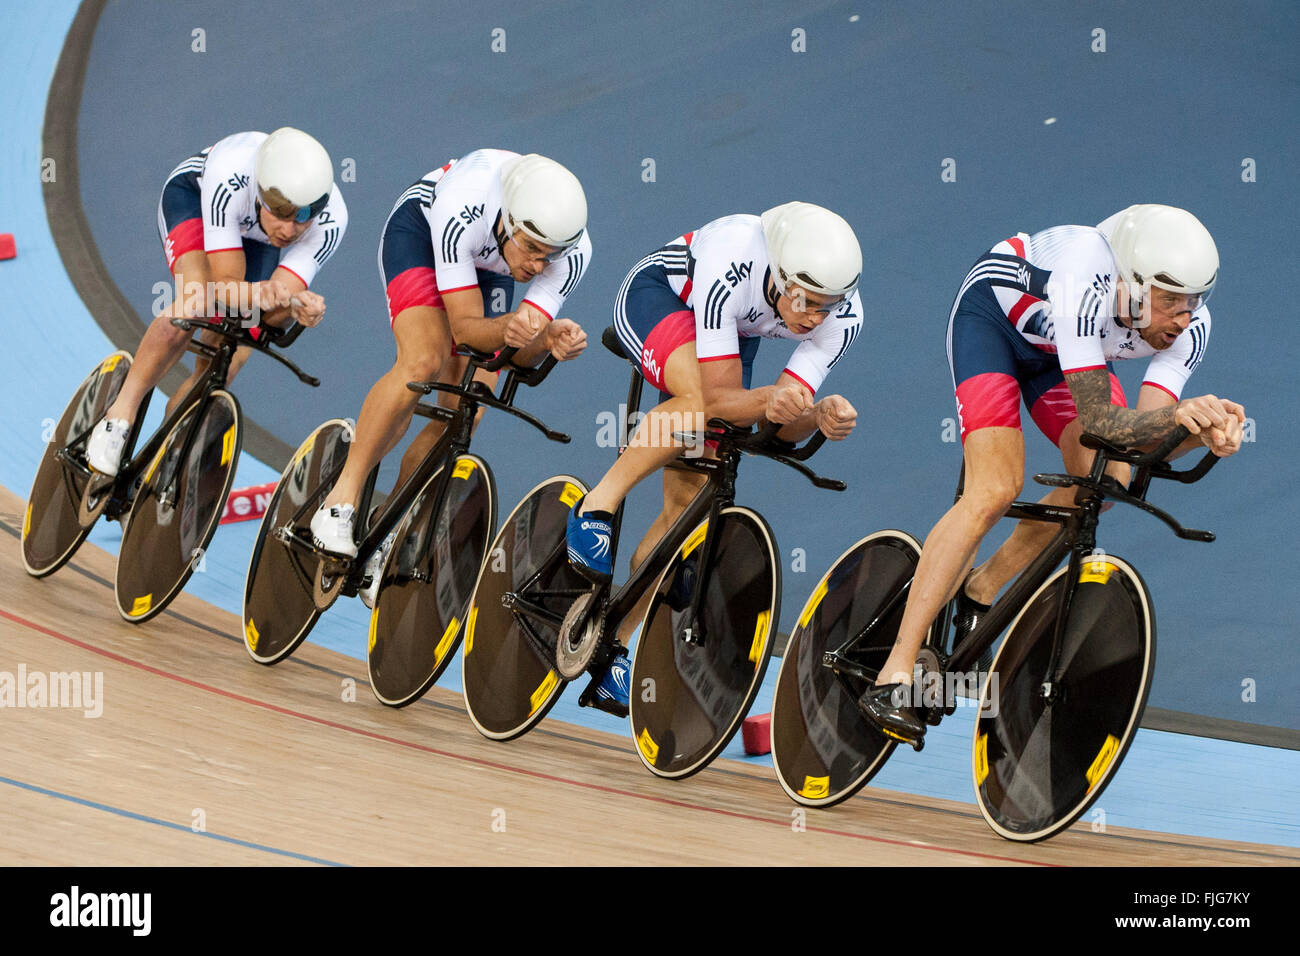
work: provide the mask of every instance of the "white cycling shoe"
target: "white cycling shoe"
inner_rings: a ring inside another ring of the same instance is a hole
[[[370,583],[358,591],[358,595],[365,606],[373,611],[386,558],[395,541],[395,532],[390,532],[381,544],[371,555],[367,562],[365,572],[370,577]]]
[[[120,419],[104,419],[96,425],[87,443],[86,450],[87,461],[94,470],[110,477],[116,477],[119,469],[125,443],[130,431],[130,422]]]
[[[312,517],[310,527],[315,545],[319,548],[337,555],[355,559],[358,550],[353,538],[354,508],[349,504],[338,505],[321,507]]]

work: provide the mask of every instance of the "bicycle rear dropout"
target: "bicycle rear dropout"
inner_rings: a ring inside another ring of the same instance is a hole
[[[1039,484],[1079,488],[1074,508],[1016,501],[1007,517],[1057,523],[1062,527],[1046,548],[1010,586],[956,651],[951,648],[952,601],[934,622],[919,656],[910,703],[929,726],[954,712],[981,655],[1011,626],[979,691],[972,762],[978,802],[991,828],[1008,839],[1032,842],[1061,831],[1085,812],[1114,774],[1138,727],[1154,668],[1155,622],[1147,586],[1130,564],[1097,548],[1095,532],[1105,500],[1121,501],[1159,517],[1184,539],[1211,541],[1213,534],[1182,528],[1173,518],[1145,501],[1151,477],[1196,482],[1218,460],[1210,454],[1194,469],[1178,473],[1163,459],[1188,436],[1180,428],[1151,453],[1131,452],[1086,435],[1083,444],[1098,451],[1088,476],[1035,475]],[[796,803],[828,807],[850,797],[879,771],[897,743],[859,712],[858,699],[873,683],[894,642],[920,551],[914,539],[900,532],[879,532],[854,545],[830,570],[805,606],[778,679],[772,722],[773,755],[782,787]],[[1110,461],[1128,463],[1136,469],[1127,490],[1104,473]]]

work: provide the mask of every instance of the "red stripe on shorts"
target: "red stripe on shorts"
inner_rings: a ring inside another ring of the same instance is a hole
[[[413,267],[400,273],[389,282],[386,288],[386,293],[390,315],[390,322],[405,309],[421,306],[429,306],[440,309],[445,307],[436,282],[435,270],[427,267]]]
[[[957,386],[956,395],[963,444],[969,433],[986,427],[1001,427],[1020,428],[1020,387],[1014,376],[1004,373],[991,372],[972,376]]]
[[[169,271],[173,270],[176,260],[188,252],[203,249],[203,224],[201,218],[196,217],[182,222],[173,228],[168,234],[165,244],[165,252]]]
[[[671,394],[664,380],[664,369],[671,354],[683,344],[695,341],[696,337],[695,317],[692,311],[685,310],[669,314],[659,321],[647,337],[640,358],[641,370],[647,381],[660,390]]]

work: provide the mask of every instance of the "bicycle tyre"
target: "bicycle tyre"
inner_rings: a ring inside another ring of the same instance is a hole
[[[437,524],[433,523],[432,504],[442,468],[431,477],[395,529],[395,542],[387,556],[370,622],[367,659],[372,692],[381,703],[395,707],[406,706],[419,698],[435,683],[452,660],[462,638],[465,614],[495,531],[496,491],[492,470],[482,458],[468,454],[457,457]],[[432,533],[435,545],[428,550],[432,566],[427,581],[414,577],[406,565]]]
[[[21,552],[27,573],[38,578],[53,574],[69,560],[89,534],[90,526],[82,527],[78,514],[88,479],[65,466],[57,457],[70,438],[85,435],[100,420],[119,392],[132,365],[132,355],[119,350],[103,359],[77,388],[50,436],[33,482],[24,516],[21,534]],[[84,459],[84,441],[83,437],[78,444]]]
[[[701,596],[699,611],[704,643],[688,645],[677,632],[687,613],[704,548],[707,520],[697,527],[660,575],[643,620],[633,656],[631,673],[630,726],[641,762],[654,775],[668,779],[684,779],[704,769],[730,743],[758,693],[771,656],[774,635],[780,619],[780,573],[774,536],[763,517],[749,508],[734,506],[722,509],[719,518],[720,535],[706,591]]]
[[[556,703],[566,687],[555,668],[554,652],[558,629],[502,605],[502,596],[517,589],[541,571],[540,590],[573,592],[565,596],[529,593],[530,598],[561,618],[578,593],[589,590],[591,585],[568,565],[565,541],[567,516],[573,504],[589,489],[578,479],[564,474],[547,479],[529,492],[503,522],[479,574],[466,620],[462,665],[462,683],[467,712],[476,729],[487,738],[502,741],[518,737],[536,725]]]
[[[242,445],[242,416],[237,399],[229,392],[218,389],[193,403],[168,433],[135,494],[123,533],[115,574],[115,595],[120,616],[132,623],[144,623],[166,608],[197,568],[217,528],[232,485]]]
[[[1039,691],[1046,675],[1060,593],[1069,567],[1060,568],[1038,589],[1017,618],[995,660],[992,674],[982,693],[973,744],[972,766],[978,805],[988,825],[1003,838],[1018,842],[1038,842],[1068,828],[1096,801],[1114,775],[1136,734],[1149,692],[1155,660],[1155,624],[1149,591],[1137,571],[1119,557],[1109,556],[1085,560],[1066,620],[1058,696],[1049,704]]]
[[[274,538],[274,533],[300,511],[304,512],[295,527],[309,537],[309,522],[316,508],[309,504],[311,497],[319,498],[336,479],[346,459],[354,433],[352,423],[342,419],[331,419],[318,426],[300,445],[282,473],[262,519],[246,573],[241,619],[244,645],[250,657],[259,664],[272,665],[291,655],[309,634],[321,613],[313,597],[314,560]]]
[[[838,648],[878,617],[914,574],[920,555],[920,542],[903,531],[889,530],[872,533],[854,544],[835,561],[805,603],[782,660],[773,700],[771,739],[773,761],[782,790],[798,805],[826,808],[846,800],[868,783],[892,754],[896,745],[858,710],[857,697],[867,684],[851,677],[847,678],[858,694],[848,694],[835,673],[821,663],[824,652]],[[902,600],[881,622],[870,645],[857,658],[864,668],[878,670],[890,652],[906,605]]]

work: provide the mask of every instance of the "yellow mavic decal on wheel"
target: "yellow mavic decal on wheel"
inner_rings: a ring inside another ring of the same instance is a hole
[[[99,370],[100,374],[105,374],[113,370],[120,362],[123,357],[121,354],[115,354],[106,358],[101,364]]]
[[[467,619],[465,643],[464,644],[464,655],[467,656],[472,651],[474,631],[477,614],[477,607],[476,605],[471,608]]]
[[[435,665],[441,661],[454,639],[459,630],[459,620],[453,617],[438,645],[435,647]]]
[[[803,786],[798,792],[799,795],[809,799],[820,799],[826,797],[829,793],[829,776],[816,777],[806,776]]]
[[[368,654],[373,651],[377,641],[377,627],[379,612],[377,608],[372,611],[369,627],[368,646]]]
[[[747,658],[757,666],[761,660],[766,641],[770,611],[765,610],[758,617],[752,644]]]
[[[249,648],[256,651],[260,635],[251,616],[246,623],[245,628],[246,641]]]
[[[1089,784],[1088,792],[1094,788],[1102,777],[1118,750],[1119,740],[1113,735],[1108,735],[1095,759],[1086,772],[1085,776]]]
[[[642,733],[638,736],[637,741],[638,748],[644,756],[648,763],[655,765],[659,751],[659,747],[653,739],[647,729],[643,729]]]
[[[1079,578],[1079,583],[1095,582],[1105,584],[1112,573],[1118,570],[1117,566],[1109,561],[1099,560],[1092,560],[1084,563]]]
[[[33,507],[31,503],[29,503],[25,512],[22,533],[24,539],[29,535],[31,522],[32,511]]]
[[[316,439],[317,432],[313,432],[302,444],[295,453],[291,465],[295,466],[313,449]]]
[[[559,498],[561,503],[570,508],[582,497],[583,493],[581,489],[571,483],[566,483],[564,489]]]
[[[978,736],[975,747],[975,764],[976,786],[982,785],[989,773],[987,757],[987,749],[988,735],[985,733]]]
[[[453,470],[452,477],[460,479],[467,479],[477,469],[477,463],[474,459],[468,458],[461,458]]]
[[[148,485],[167,451],[170,443],[165,442],[159,450],[144,476],[143,483]]]
[[[133,617],[142,615],[148,612],[152,603],[152,594],[150,593],[135,599],[129,615]]]
[[[707,519],[690,537],[683,546],[680,557],[684,560],[693,550],[699,546],[706,536],[708,523]]]
[[[813,614],[828,591],[828,578],[823,578],[807,602],[797,624],[802,628],[806,628]]]
[[[233,423],[223,436],[222,443],[222,456],[219,464],[224,467],[233,457],[235,441],[236,427]]]
[[[559,682],[557,674],[553,668],[547,674],[542,683],[530,697],[530,708],[529,715],[535,712],[545,701],[552,690]]]

